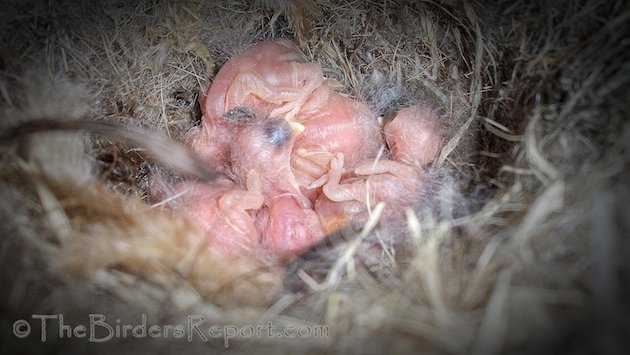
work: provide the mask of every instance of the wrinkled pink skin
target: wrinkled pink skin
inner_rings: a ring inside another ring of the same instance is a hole
[[[298,189],[294,176],[289,164],[295,134],[287,121],[281,119],[267,118],[239,127],[231,142],[229,158],[232,163],[232,170],[235,180],[243,179],[249,171],[254,170],[260,175],[262,182],[262,190],[266,200],[278,194],[289,191],[297,193]]]
[[[255,171],[261,176],[261,190],[264,197],[264,205],[257,217],[258,228],[261,232],[261,242],[264,249],[281,260],[285,260],[302,252],[320,242],[325,236],[316,213],[312,209],[311,202],[300,193],[290,166],[290,157],[295,137],[293,130],[286,120],[272,119],[264,119],[243,127],[236,135],[232,145],[230,158],[233,163],[233,170],[238,180],[245,171]]]
[[[203,114],[204,118],[200,126],[189,133],[186,140],[193,150],[197,152],[205,161],[216,167],[223,167],[226,163],[231,140],[234,134],[234,125],[222,118],[225,114],[239,107],[247,107],[256,118],[269,117],[292,119],[314,90],[323,84],[323,73],[317,64],[308,63],[306,58],[292,42],[280,39],[272,42],[265,42],[254,45],[225,63],[214,79],[207,93],[201,100]]]
[[[382,217],[386,218],[403,213],[405,207],[412,207],[413,197],[420,189],[424,180],[422,168],[435,159],[441,147],[441,138],[437,125],[437,116],[427,108],[417,105],[400,110],[394,119],[384,125],[384,134],[391,153],[391,159],[382,159],[376,162],[369,161],[349,171],[344,168],[344,154],[338,154],[331,161],[326,183],[323,187],[323,192],[315,203],[315,210],[319,216],[325,231],[330,233],[348,224],[356,228],[362,225],[368,217],[368,204],[371,209],[380,201],[387,203]]]
[[[263,42],[253,46],[226,62],[214,79],[205,99],[204,108],[204,114],[210,117],[219,117],[236,107],[247,107],[253,110],[257,117],[265,117],[269,116],[290,119],[297,113],[313,91],[323,83],[323,74],[318,65],[308,62],[306,58],[295,45],[286,40],[281,39],[271,42]]]
[[[235,257],[258,254],[259,234],[256,228],[255,221],[250,212],[257,210],[262,206],[264,200],[261,189],[259,176],[253,171],[248,176],[247,189],[243,190],[236,187],[232,181],[225,179],[218,184],[212,185],[197,183],[184,183],[178,186],[179,194],[176,204],[188,220],[207,234],[208,242],[213,249],[220,250],[223,254]]]
[[[393,160],[412,166],[423,167],[432,162],[438,155],[442,146],[442,140],[439,128],[439,121],[437,115],[427,107],[418,104],[400,110],[391,122],[385,124],[384,129],[385,138]]]
[[[284,193],[276,196],[264,202],[266,207],[260,215],[258,221],[262,227],[262,246],[269,252],[275,255],[281,260],[286,260],[301,254],[310,248],[316,245],[324,239],[326,235],[322,228],[317,213],[309,206],[305,206],[303,196],[291,193]]]
[[[179,197],[179,205],[189,220],[205,232],[208,236],[210,245],[227,255],[236,257],[245,256],[259,256],[261,260],[270,260],[285,261],[301,253],[320,242],[325,236],[318,217],[312,207],[311,202],[300,193],[289,164],[291,151],[295,136],[290,124],[284,119],[266,118],[235,127],[228,158],[232,163],[231,175],[235,183],[227,179],[215,186],[200,184],[184,184],[181,189],[190,189]]]
[[[374,113],[364,104],[335,92],[325,85],[317,89],[294,119],[304,126],[304,131],[297,137],[291,159],[291,164],[302,192],[314,200],[319,191],[317,188],[322,185],[317,183],[327,172],[331,161],[337,153],[344,153],[346,168],[353,168],[370,157],[374,157],[383,143],[378,122]]]

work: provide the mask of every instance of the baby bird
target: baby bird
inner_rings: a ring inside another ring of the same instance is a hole
[[[339,152],[345,156],[345,168],[354,169],[359,163],[376,156],[380,148],[384,143],[376,116],[367,105],[335,92],[326,84],[316,90],[295,118],[304,128],[303,132],[297,137],[291,160],[291,165],[297,177],[299,186],[305,194],[314,200],[322,183],[317,183],[328,171],[331,161]]]
[[[170,206],[184,214],[187,219],[205,233],[209,246],[225,255],[236,257],[242,257],[261,256],[259,245],[259,235],[253,216],[249,213],[260,209],[264,201],[262,193],[260,176],[253,170],[247,174],[245,189],[241,189],[228,179],[222,179],[219,183],[212,185],[200,183],[185,182],[176,186],[174,202]]]
[[[217,167],[224,167],[234,132],[234,122],[246,122],[258,117],[275,117],[291,120],[301,108],[315,89],[323,84],[323,75],[319,66],[308,61],[295,45],[286,40],[280,40],[259,43],[250,47],[243,52],[227,61],[216,75],[206,95],[202,95],[201,102],[203,117],[202,124],[187,135],[186,141],[206,162]]]
[[[288,119],[292,119],[314,90],[323,84],[323,74],[321,69],[317,64],[309,63],[303,53],[293,44],[287,40],[281,39],[269,42],[263,42],[250,47],[245,51],[226,62],[214,79],[203,104],[205,115],[209,117],[219,117],[237,107],[249,107],[257,117],[266,117],[270,116]]]
[[[264,204],[257,214],[257,225],[261,235],[261,245],[266,252],[280,260],[286,260],[300,254],[321,241],[325,236],[317,215],[313,209],[310,201],[301,193],[290,165],[290,158],[295,139],[295,129],[284,119],[268,118],[250,123],[238,129],[232,144],[230,157],[235,180],[240,180],[245,172],[254,171],[260,176],[262,194],[264,198]]]
[[[322,192],[315,204],[315,210],[318,214],[325,231],[330,233],[348,224],[358,229],[366,220],[369,209],[382,201],[387,204],[382,216],[386,218],[401,214],[405,208],[413,205],[416,193],[420,190],[424,179],[422,168],[434,160],[441,148],[442,140],[438,126],[438,119],[435,113],[420,104],[401,109],[393,119],[384,125],[384,135],[391,154],[391,159],[384,159],[376,161],[367,161],[351,170],[344,169],[344,153],[338,153],[331,161],[330,166]]]

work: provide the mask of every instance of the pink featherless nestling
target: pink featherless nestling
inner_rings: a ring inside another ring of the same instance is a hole
[[[392,159],[367,160],[354,169],[345,169],[345,155],[339,152],[331,162],[322,193],[316,202],[315,209],[321,219],[324,229],[329,233],[347,224],[357,226],[366,222],[368,209],[380,202],[387,204],[384,214],[385,218],[402,214],[405,207],[412,207],[415,198],[422,187],[424,179],[423,168],[435,159],[440,150],[442,141],[437,123],[437,114],[422,105],[415,105],[400,110],[391,121],[384,123],[384,134]]]
[[[190,146],[208,163],[221,167],[225,164],[230,143],[233,136],[234,123],[270,116],[289,119],[297,113],[313,91],[323,83],[323,75],[319,66],[309,62],[296,46],[286,40],[278,40],[271,42],[263,42],[252,46],[226,62],[213,80],[206,94],[201,95],[201,105],[203,113],[203,119],[199,128],[190,132],[187,138]]]

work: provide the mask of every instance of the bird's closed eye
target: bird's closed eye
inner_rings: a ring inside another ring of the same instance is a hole
[[[234,123],[246,123],[253,122],[255,118],[254,114],[249,108],[240,106],[234,108],[223,115],[223,120]]]
[[[265,125],[264,132],[266,141],[275,147],[279,147],[286,143],[291,137],[291,128],[289,124],[286,120],[277,120],[269,122]]]

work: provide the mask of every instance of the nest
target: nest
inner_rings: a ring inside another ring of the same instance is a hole
[[[194,1],[10,2],[4,6],[0,31],[0,102],[2,131],[20,135],[0,134],[1,254],[2,351],[112,352],[211,350],[278,352],[452,353],[456,354],[621,352],[630,350],[627,265],[629,217],[622,204],[629,199],[630,130],[627,81],[630,77],[629,8],[625,2],[506,2],[490,6],[474,3],[396,1],[379,3],[316,1],[266,1],[209,3]],[[361,232],[340,235],[288,265],[262,267],[248,260],[228,259],[202,246],[200,232],[169,211],[148,203],[147,191],[151,175],[174,167],[158,159],[162,145],[138,146],[117,131],[105,136],[82,129],[48,132],[42,121],[64,120],[109,122],[179,141],[200,119],[198,97],[224,62],[251,43],[280,37],[295,41],[310,60],[319,64],[334,89],[366,103],[379,114],[420,101],[439,112],[447,141],[437,159],[427,171],[428,183],[422,193],[426,203],[397,224],[382,227],[369,222]],[[100,322],[96,333],[81,337],[80,326],[99,320],[108,323],[113,334]],[[157,325],[156,338],[122,328]],[[41,329],[41,315],[49,315],[46,332]]]

